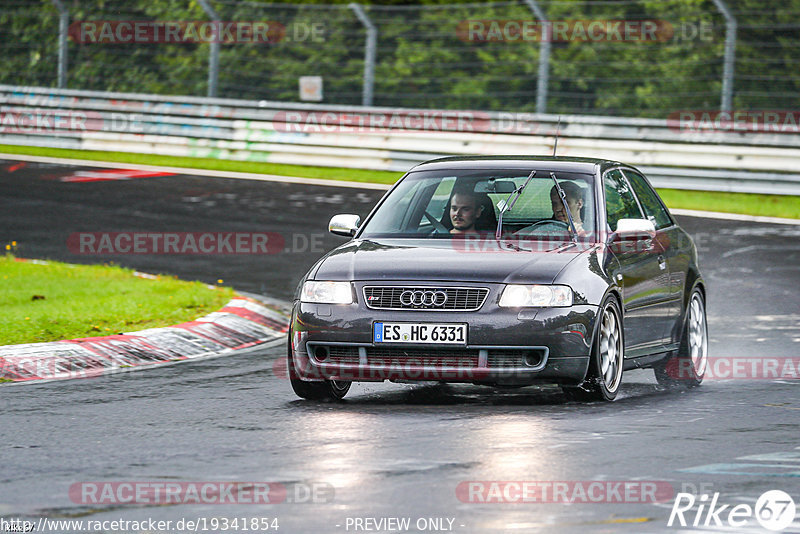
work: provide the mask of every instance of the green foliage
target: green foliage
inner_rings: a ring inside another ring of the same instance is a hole
[[[4,6],[0,11],[0,55],[3,59],[0,68],[0,83],[50,86],[56,83],[57,54],[58,46],[57,39],[52,37],[58,35],[59,21],[57,12],[51,3],[42,1],[21,3],[17,9],[9,9]]]
[[[726,21],[711,0],[629,0],[610,2],[574,2],[539,0],[550,21],[599,20],[655,20],[663,22],[664,40],[619,42],[570,40],[552,43],[548,112],[663,117],[681,109],[712,110],[719,108]],[[412,7],[399,0],[382,0],[364,5],[379,34],[375,80],[375,105],[423,108],[535,111],[540,43],[536,41],[468,41],[459,34],[459,26],[470,20],[536,20],[524,2],[480,4],[440,0],[423,0]],[[279,42],[222,44],[220,49],[219,97],[297,102],[299,76],[323,75],[325,103],[361,104],[365,30],[345,1],[312,0],[304,3],[215,0],[211,3],[223,21],[264,21],[287,32]],[[728,0],[739,24],[736,52],[734,105],[736,109],[797,109],[800,98],[800,0]],[[86,44],[69,42],[69,88],[202,96],[208,89],[209,44]],[[8,0],[12,5],[0,12],[0,51],[4,58],[0,84],[53,86],[56,82],[58,15],[50,0]],[[208,21],[208,17],[195,0],[67,0],[72,22],[87,20]],[[313,38],[308,30],[322,27],[322,33]]]

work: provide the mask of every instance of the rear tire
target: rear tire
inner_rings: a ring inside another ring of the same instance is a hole
[[[668,387],[696,387],[702,383],[707,367],[708,336],[706,315],[703,295],[699,288],[694,288],[689,299],[684,320],[683,332],[679,349],[676,356],[660,361],[654,366],[655,376],[660,385]]]
[[[624,344],[622,322],[622,316],[618,302],[614,296],[609,295],[604,301],[598,314],[598,326],[592,348],[587,376],[583,383],[576,387],[563,387],[562,389],[567,397],[581,401],[613,401],[616,397],[621,383],[624,358]]]
[[[287,359],[287,372],[290,379],[291,386],[296,395],[307,400],[327,400],[337,401],[343,399],[351,387],[351,381],[345,381],[328,380],[320,381],[304,381],[297,377],[293,362],[292,353],[291,341],[289,341]]]

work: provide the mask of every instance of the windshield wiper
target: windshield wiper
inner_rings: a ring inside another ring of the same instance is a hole
[[[550,175],[554,182],[558,193],[561,200],[569,221],[569,227],[571,231],[572,237],[572,241],[577,242],[577,232],[572,215],[567,202],[565,193],[558,182],[558,181],[554,172],[550,172]]]
[[[530,173],[530,174],[524,184],[512,191],[504,202],[499,214],[495,237],[499,240],[502,233],[502,226],[503,216],[506,211],[510,211],[536,173],[536,169]],[[516,195],[510,204],[509,201],[513,195]]]

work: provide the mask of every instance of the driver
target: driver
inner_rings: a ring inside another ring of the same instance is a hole
[[[483,212],[484,206],[479,204],[476,195],[472,192],[468,190],[458,190],[452,195],[450,203],[450,220],[453,226],[449,233],[456,234],[473,234],[478,233],[475,227],[476,222]]]
[[[583,237],[587,235],[586,231],[583,227],[582,214],[582,209],[584,205],[584,201],[582,189],[576,183],[565,181],[564,182],[558,182],[566,197],[566,203],[569,208],[576,231],[579,236]],[[550,195],[553,214],[552,219],[565,223],[569,226],[569,219],[564,208],[564,204],[561,199],[555,186],[551,188]]]

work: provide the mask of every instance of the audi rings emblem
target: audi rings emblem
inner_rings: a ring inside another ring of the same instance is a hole
[[[420,290],[410,291],[412,290],[407,290],[400,294],[400,301],[403,306],[414,306],[441,307],[447,302],[447,294],[441,290],[425,290],[427,291]]]

